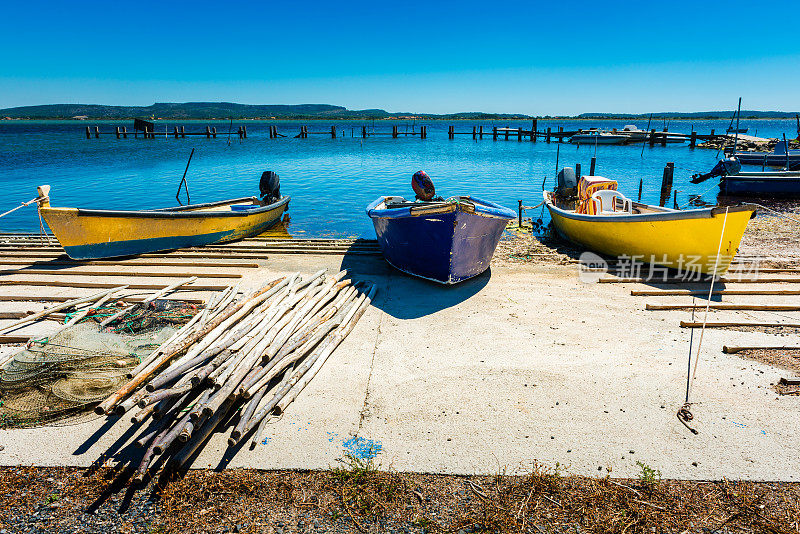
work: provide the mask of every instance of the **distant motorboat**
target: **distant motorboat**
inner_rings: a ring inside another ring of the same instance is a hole
[[[616,133],[627,136],[627,143],[633,143],[642,142],[646,140],[648,136],[648,131],[640,129],[634,125],[625,125],[622,130],[614,132]]]
[[[581,131],[570,138],[569,142],[573,144],[584,145],[617,145],[625,143],[629,139],[627,135],[617,134],[592,129],[585,131]]]

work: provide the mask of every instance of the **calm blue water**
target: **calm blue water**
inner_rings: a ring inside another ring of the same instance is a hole
[[[84,126],[99,124],[102,132],[112,132],[116,124],[132,128],[132,122],[42,122],[0,121],[0,213],[34,197],[37,185],[50,184],[53,206],[124,209],[165,207],[175,204],[175,193],[191,149],[196,149],[187,177],[193,203],[257,194],[259,177],[264,169],[279,172],[283,194],[292,195],[289,232],[298,237],[375,236],[363,208],[381,194],[397,194],[411,197],[410,176],[421,168],[430,174],[441,196],[473,194],[516,209],[518,199],[531,206],[540,202],[543,178],[552,189],[558,149],[560,166],[581,163],[586,174],[596,147],[493,140],[489,136],[474,142],[469,134],[448,141],[447,126],[455,123],[457,131],[471,132],[473,124],[483,124],[485,133],[494,126],[530,128],[530,121],[456,122],[439,121],[423,123],[428,125],[428,139],[379,137],[365,139],[350,137],[351,127],[358,136],[362,123],[335,122],[341,137],[333,140],[326,134],[295,140],[301,124],[307,124],[310,131],[330,131],[331,122],[247,121],[248,139],[238,140],[235,121],[230,145],[227,141],[228,121],[183,122],[189,131],[202,131],[207,123],[217,126],[218,139],[200,137],[117,140],[113,134],[86,141]],[[716,162],[716,151],[674,145],[642,149],[638,146],[597,146],[597,174],[620,181],[620,190],[635,198],[640,178],[644,179],[644,202],[658,202],[663,165],[675,162],[674,184],[680,205],[688,202],[689,195],[700,194],[705,201],[716,202],[716,180],[692,186],[688,181],[692,173],[708,171]],[[36,210],[32,205],[0,219],[0,231],[39,231]],[[794,121],[753,121],[742,121],[751,134],[767,137],[796,136]],[[648,121],[540,121],[539,129],[564,127],[567,131],[583,127],[619,128],[631,122],[644,129]],[[688,133],[694,127],[698,132],[725,131],[728,120],[716,121],[671,121],[669,131]],[[410,121],[376,121],[376,132],[390,132],[392,124],[411,127]],[[274,124],[289,138],[268,139],[268,125]],[[156,130],[171,129],[175,122],[159,122]],[[652,127],[660,130],[665,124],[653,121]]]

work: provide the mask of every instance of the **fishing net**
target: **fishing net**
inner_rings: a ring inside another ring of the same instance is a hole
[[[120,332],[108,327],[101,331],[96,321],[90,320],[64,329],[49,338],[31,340],[25,349],[16,354],[0,373],[0,427],[20,427],[44,424],[81,422],[95,416],[86,406],[102,400],[126,382],[128,371],[176,332],[177,327],[154,319],[150,313],[144,321],[150,323],[144,328],[135,329],[133,323],[126,323]],[[139,333],[125,333],[125,329]]]

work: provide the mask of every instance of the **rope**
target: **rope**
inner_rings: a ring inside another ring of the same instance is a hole
[[[686,400],[682,407],[678,410],[677,415],[678,419],[695,435],[699,432],[687,424],[694,418],[690,410],[691,405],[690,398],[700,356],[705,329],[715,282],[717,278],[717,273],[721,251],[721,246],[724,238],[729,208],[726,207],[721,233],[708,295],[697,351],[695,358],[694,365],[688,377],[687,384]],[[690,347],[690,366],[691,364],[691,345]],[[690,343],[693,336],[693,331],[690,339]]]
[[[748,204],[751,204],[765,210],[773,213],[781,217],[785,218],[794,222],[800,223],[800,220],[790,217],[784,213],[756,203],[748,202]]]
[[[18,206],[1,214],[0,213],[0,218],[1,218],[12,213],[17,210],[34,203],[44,199],[45,197],[37,197],[27,202],[23,202]]]

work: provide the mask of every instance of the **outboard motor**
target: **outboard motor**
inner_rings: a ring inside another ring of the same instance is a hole
[[[272,171],[266,171],[262,173],[259,185],[261,200],[267,204],[275,202],[281,198],[280,189],[280,184],[279,175]]]
[[[728,176],[737,174],[741,169],[741,164],[737,158],[733,157],[729,157],[719,161],[709,173],[693,175],[690,181],[695,184],[703,182],[713,177],[722,176]]]
[[[418,200],[429,201],[435,196],[435,188],[433,183],[429,176],[424,171],[420,170],[415,173],[412,178],[412,187]]]
[[[576,175],[574,169],[570,167],[565,167],[557,174],[557,185],[556,192],[559,196],[566,197],[571,197],[576,195],[577,182]]]

